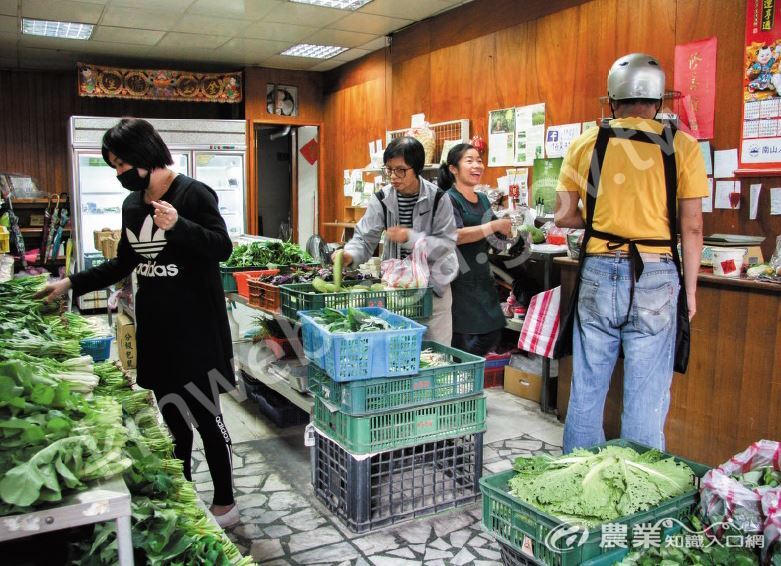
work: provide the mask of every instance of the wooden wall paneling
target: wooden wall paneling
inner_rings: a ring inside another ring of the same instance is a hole
[[[466,107],[459,109],[457,118],[470,118],[470,138],[475,135],[481,136],[484,140],[488,141],[488,111],[499,107],[500,92],[497,80],[496,56],[497,48],[497,34],[493,33],[473,40],[475,64],[470,66],[471,100],[471,107]],[[484,176],[483,183],[487,182]]]
[[[430,88],[428,121],[433,123],[462,118],[459,112],[472,113],[472,90],[471,86],[473,69],[483,64],[475,56],[475,41],[468,41],[432,52],[430,58]],[[485,88],[490,85],[481,85]]]
[[[392,119],[388,129],[393,130],[409,127],[411,114],[422,113],[430,115],[431,58],[429,53],[415,58],[392,64],[393,82],[391,93]]]

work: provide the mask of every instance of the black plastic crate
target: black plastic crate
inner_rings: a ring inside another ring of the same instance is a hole
[[[277,427],[282,428],[309,423],[309,414],[290,402],[284,397],[261,382],[242,372],[242,378],[246,388],[247,396],[256,403],[261,413],[274,423]]]
[[[314,490],[319,499],[354,532],[361,533],[413,518],[476,501],[480,498],[479,481],[482,471],[483,433],[472,434],[379,453],[364,459],[357,459],[327,437],[316,432],[312,457]]]

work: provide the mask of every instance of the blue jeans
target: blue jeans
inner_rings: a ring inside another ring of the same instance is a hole
[[[623,408],[621,420],[621,437],[663,450],[665,442],[663,429],[669,406],[675,342],[677,298],[680,284],[674,263],[670,260],[645,263],[643,275],[635,284],[634,299],[630,308],[631,263],[626,258],[587,257],[583,269],[573,336],[573,377],[564,433],[564,451],[568,452],[575,448],[588,447],[605,441],[603,422],[605,400],[621,345],[624,353]]]

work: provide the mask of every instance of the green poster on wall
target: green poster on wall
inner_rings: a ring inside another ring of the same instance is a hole
[[[532,198],[535,204],[540,198],[544,203],[544,210],[547,215],[554,212],[556,197],[556,189],[563,160],[563,158],[534,159],[533,167]]]

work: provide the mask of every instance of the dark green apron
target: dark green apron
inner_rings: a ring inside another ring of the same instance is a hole
[[[458,245],[459,263],[460,271],[458,276],[451,284],[453,299],[452,315],[453,319],[453,332],[463,334],[485,334],[504,327],[506,320],[501,310],[499,297],[488,259],[490,245],[485,238],[476,242]],[[453,187],[447,191],[454,201],[454,206],[458,206],[464,223],[464,228],[483,225],[485,212],[491,209],[486,195],[477,192],[481,211],[475,214],[471,204]],[[477,261],[480,255],[483,262]]]

